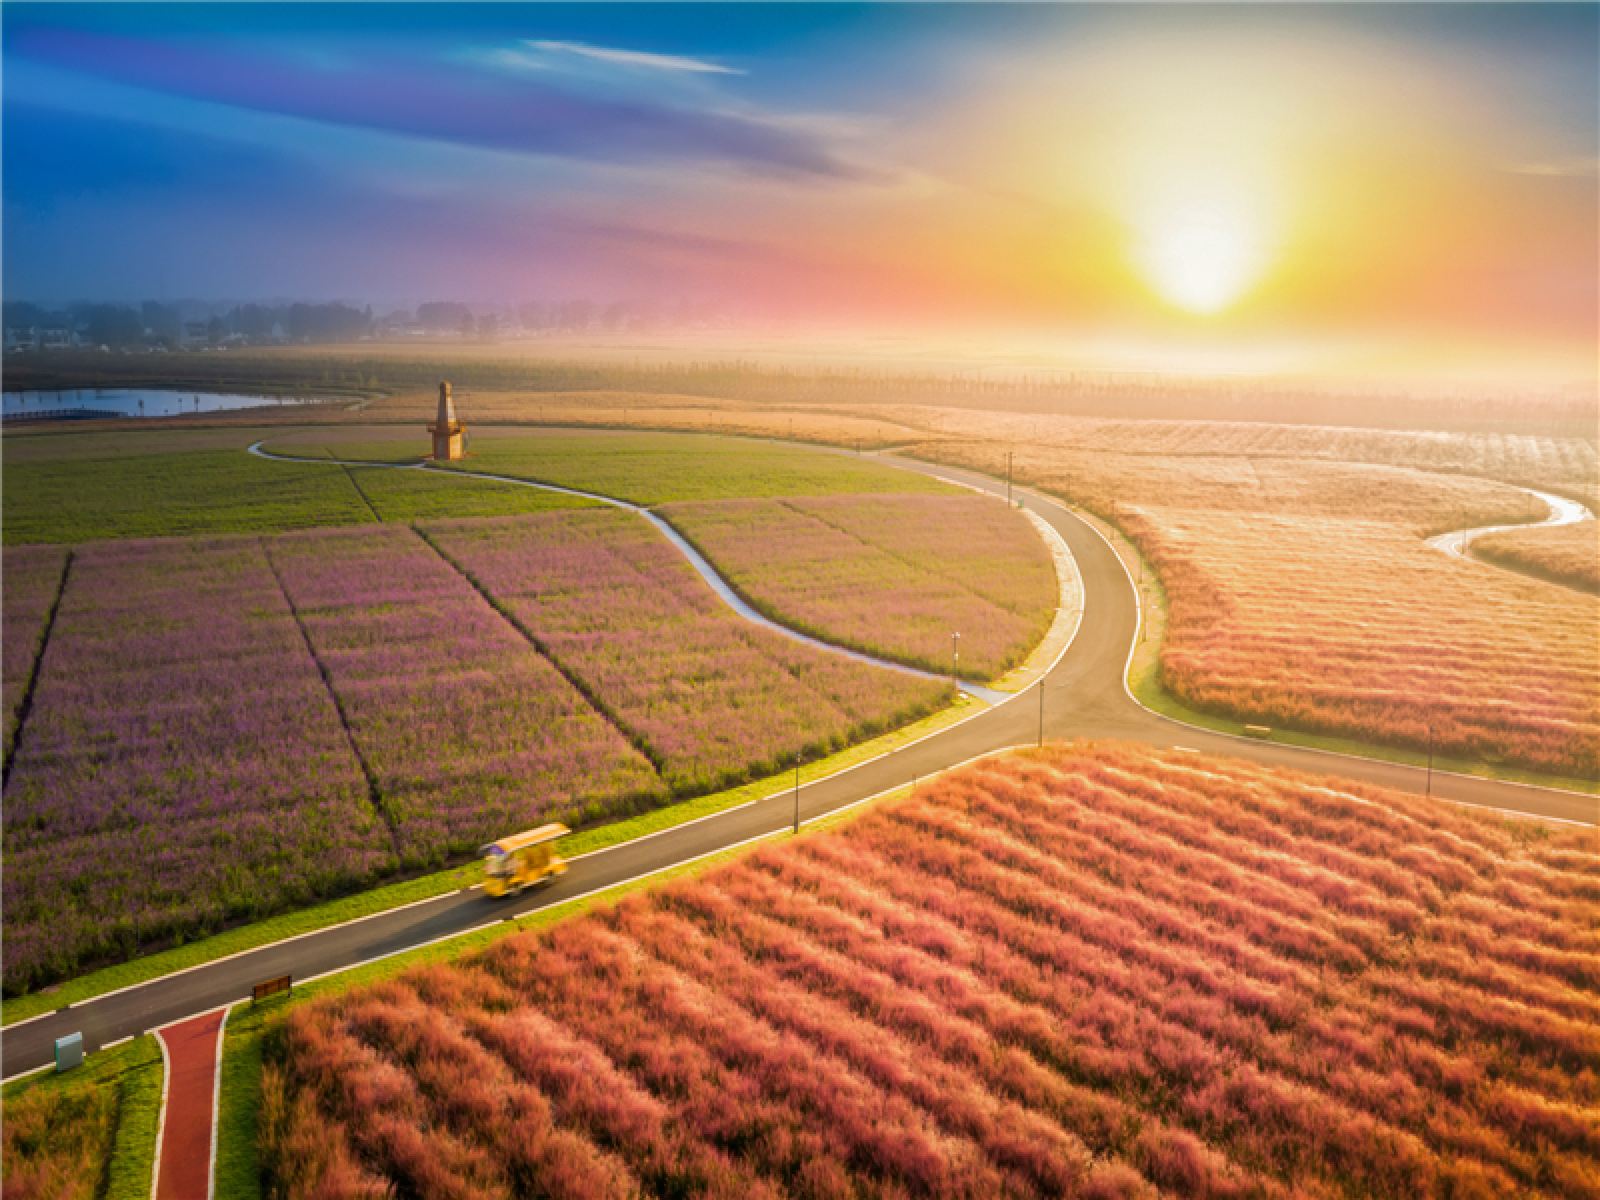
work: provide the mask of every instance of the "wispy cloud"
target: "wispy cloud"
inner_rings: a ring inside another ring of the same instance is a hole
[[[1575,178],[1595,177],[1600,174],[1600,157],[1579,155],[1521,163],[1508,168],[1512,173],[1533,176]]]
[[[544,54],[573,56],[623,68],[646,70],[721,75],[744,75],[746,71],[698,58],[600,46],[581,42],[526,39],[524,44]]]
[[[8,54],[167,94],[351,128],[363,128],[446,143],[567,158],[619,162],[718,161],[753,172],[792,177],[863,181],[881,174],[870,164],[854,161],[827,131],[730,105],[623,90],[572,88],[567,81],[520,72],[500,79],[470,78],[434,59],[372,55],[334,71],[264,47],[247,49],[43,28],[10,38]]]

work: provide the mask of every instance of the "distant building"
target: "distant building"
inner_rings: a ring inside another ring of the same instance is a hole
[[[433,459],[437,461],[455,461],[463,458],[465,425],[457,419],[453,399],[451,383],[442,380],[439,386],[438,408],[435,423],[427,427],[432,435]]]

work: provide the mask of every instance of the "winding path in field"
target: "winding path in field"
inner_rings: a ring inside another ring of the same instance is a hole
[[[1556,495],[1531,489],[1522,489],[1546,504],[1550,514],[1542,521],[1504,525],[1486,526],[1448,532],[1427,539],[1427,544],[1454,557],[1503,569],[1509,569],[1476,557],[1471,552],[1471,544],[1481,537],[1505,531],[1568,526],[1595,519],[1595,515],[1582,503]]]
[[[434,477],[483,480],[586,499],[621,510],[646,520],[674,546],[721,600],[740,617],[767,630],[816,649],[919,678],[947,680],[964,692],[992,704],[1006,698],[1006,694],[962,679],[943,675],[878,657],[814,637],[773,620],[749,605],[703,555],[666,520],[648,507],[607,495],[523,478],[453,468],[448,470],[432,468],[425,462],[401,463],[292,456],[265,449],[263,440],[250,444],[248,452],[263,459],[301,464],[400,470],[405,471],[427,470]]]
[[[785,831],[796,816],[812,821],[988,754],[1035,742],[1040,738],[1119,738],[1189,751],[1241,757],[1261,764],[1337,776],[1498,811],[1586,825],[1600,825],[1600,797],[1243,738],[1186,725],[1142,708],[1129,693],[1125,677],[1142,618],[1135,584],[1118,554],[1094,527],[1062,504],[1038,493],[1019,491],[1027,506],[1062,538],[1077,565],[1085,597],[1081,621],[1071,643],[1038,683],[929,736],[806,785],[797,798],[788,790],[575,859],[566,875],[546,889],[495,902],[476,888],[428,899],[165,976],[6,1028],[0,1038],[8,1076],[50,1063],[54,1038],[80,1030],[90,1051],[119,1038],[212,1010],[249,995],[253,984],[290,973],[297,984],[588,895]],[[883,462],[1003,497],[1006,484],[968,471],[885,456]]]

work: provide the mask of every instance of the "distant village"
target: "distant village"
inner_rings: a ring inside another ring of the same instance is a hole
[[[436,300],[377,313],[370,304],[359,307],[344,303],[220,303],[200,301],[147,302],[137,305],[78,302],[55,308],[24,301],[6,301],[3,306],[4,346],[6,353],[62,349],[94,349],[151,352],[222,350],[241,347],[321,343],[433,341],[494,341],[556,334],[710,328],[726,320],[726,315],[710,304],[574,300],[496,305]]]

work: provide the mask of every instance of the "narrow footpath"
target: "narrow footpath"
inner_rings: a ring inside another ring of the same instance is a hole
[[[155,1032],[162,1045],[166,1076],[154,1174],[154,1200],[210,1200],[212,1195],[216,1105],[219,1080],[222,1031],[227,1009],[220,1009],[165,1026]]]

